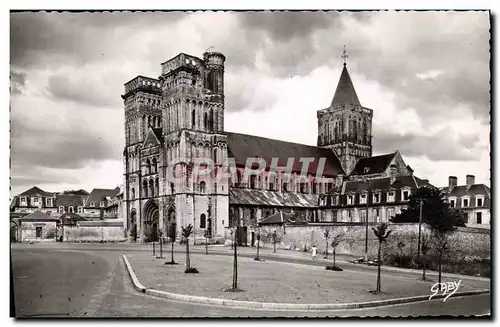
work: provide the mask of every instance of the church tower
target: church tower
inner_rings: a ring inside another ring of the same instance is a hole
[[[330,106],[317,112],[318,124],[318,139],[317,146],[324,147],[333,150],[339,158],[346,174],[350,174],[359,159],[372,156],[372,139],[371,134],[372,126],[373,110],[363,107],[360,102],[357,95],[348,71],[346,62],[347,56],[345,48],[342,57],[344,59],[343,68],[335,93]]]

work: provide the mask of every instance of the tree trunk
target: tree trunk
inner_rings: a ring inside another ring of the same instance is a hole
[[[336,262],[336,247],[334,247],[333,250],[333,265],[335,268]]]
[[[160,258],[163,258],[163,250],[162,246],[163,242],[162,243],[162,239],[161,237],[159,241],[160,243]]]
[[[238,233],[235,233],[234,246],[234,251],[233,270],[233,279],[232,288],[233,290],[237,289],[237,237]]]
[[[208,238],[206,238],[206,253],[208,256]]]
[[[172,244],[171,245],[171,262],[174,263],[174,242],[175,241],[171,240]]]
[[[439,250],[438,253],[438,269],[439,273],[438,278],[439,286],[440,284],[439,289],[441,290],[442,271],[442,257],[441,250]]]
[[[260,244],[260,240],[258,240],[257,243],[257,259],[259,259],[259,254]]]
[[[377,283],[377,287],[376,291],[379,292],[381,291],[381,244],[379,241],[378,254],[377,258],[378,262],[378,266]]]
[[[325,259],[329,258],[328,257],[328,239],[326,239],[326,244]]]
[[[423,274],[422,279],[425,280],[426,280],[426,258],[424,257],[422,257],[423,261]]]
[[[186,269],[188,270],[190,269],[190,265],[189,248],[189,240],[190,239],[186,238]]]

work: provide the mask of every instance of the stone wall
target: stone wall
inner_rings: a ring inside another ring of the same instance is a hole
[[[56,241],[56,221],[42,222],[32,222],[26,221],[28,222],[21,222],[21,232],[20,238],[21,242],[49,242]],[[41,227],[41,237],[36,237],[36,229]]]
[[[363,257],[365,250],[365,225],[329,224],[314,225],[291,227],[260,227],[262,245],[271,247],[273,242],[272,235],[276,230],[278,242],[277,248],[301,251],[310,251],[312,245],[316,245],[320,253],[325,253],[325,243],[324,230],[329,229],[331,235],[338,233],[344,234],[342,243],[337,248],[336,253]],[[491,238],[488,230],[478,230],[467,228],[460,228],[456,231],[448,235],[448,242],[451,255],[462,258],[467,256],[485,259],[490,258],[490,246]],[[401,240],[406,244],[402,249],[402,254],[416,257],[418,245],[418,224],[391,224],[389,228],[393,231],[386,243],[383,245],[384,253],[401,253],[397,245]],[[378,246],[378,242],[371,228],[376,226],[370,224],[368,232],[368,253],[370,257],[376,257]],[[422,234],[430,236],[430,229],[423,225]],[[331,236],[328,247],[331,253]]]
[[[85,222],[85,224],[80,224],[73,226],[64,226],[63,230],[64,238],[64,242],[98,242],[102,241],[107,242],[122,242],[126,241],[123,225],[103,222]]]

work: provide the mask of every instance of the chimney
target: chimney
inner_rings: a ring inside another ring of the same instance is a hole
[[[475,184],[475,176],[473,175],[466,175],[466,183],[467,189],[469,189],[471,185]]]
[[[343,174],[338,174],[335,179],[335,186],[342,186],[343,180]]]
[[[390,167],[390,184],[393,184],[395,182],[397,175],[397,166],[394,164],[393,163]]]
[[[454,189],[453,188],[457,186],[457,177],[455,176],[449,176],[449,183],[448,192],[450,192]]]

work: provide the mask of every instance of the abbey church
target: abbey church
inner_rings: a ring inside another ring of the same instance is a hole
[[[414,189],[428,185],[428,181],[417,178],[398,152],[372,157],[372,122],[374,110],[363,107],[356,92],[345,63],[332,100],[328,107],[317,111],[318,127],[317,146],[304,145],[244,134],[224,132],[224,74],[225,56],[217,52],[205,52],[202,59],[182,53],[161,64],[161,75],[157,78],[138,76],[126,83],[123,98],[125,108],[124,189],[124,206],[127,234],[131,241],[146,242],[158,239],[159,234],[180,236],[182,226],[193,224],[195,237],[203,237],[208,229],[215,240],[227,238],[231,229],[237,226],[243,240],[253,239],[253,230],[260,225],[292,222],[313,223],[335,223],[386,222],[403,208]],[[300,165],[288,165],[288,159],[314,158],[307,171],[307,179],[296,178],[288,179],[283,172],[247,176],[244,171],[247,158],[261,158],[266,162],[265,171],[270,171],[272,158],[278,158],[279,167],[289,167],[293,176],[304,175]],[[234,160],[238,177],[224,180],[205,181],[193,174],[196,158],[211,158],[216,168],[221,168],[226,160]],[[167,171],[174,162],[182,182],[172,182],[168,177]],[[320,164],[324,164],[321,178],[315,178]]]

